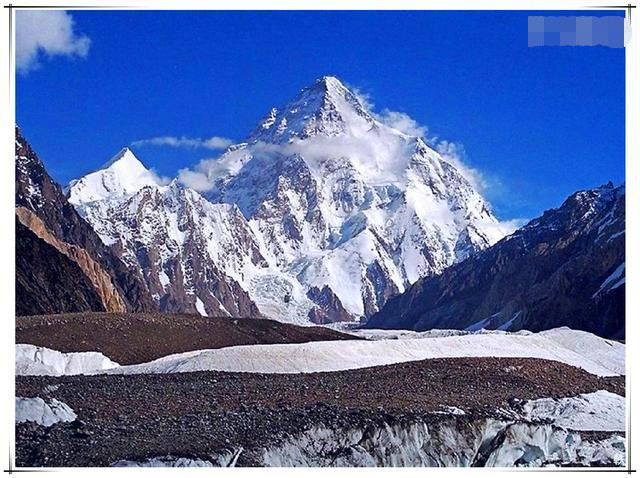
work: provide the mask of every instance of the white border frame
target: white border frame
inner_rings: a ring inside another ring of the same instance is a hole
[[[627,391],[627,421],[635,432],[632,448],[627,446],[631,467],[640,467],[640,431],[638,401],[640,387],[637,376],[640,365],[640,348],[637,319],[640,297],[630,291],[640,290],[640,250],[628,245],[640,244],[640,216],[634,214],[633,204],[640,204],[640,109],[638,87],[640,83],[640,7],[632,11],[632,37],[626,48],[626,243]],[[8,9],[4,9],[4,14],[0,23],[0,35],[3,45],[0,51],[0,95],[4,107],[0,119],[1,127],[0,144],[4,159],[0,164],[0,208],[4,233],[0,237],[0,263],[5,264],[0,297],[3,318],[0,325],[4,342],[2,349],[2,382],[6,391],[0,399],[0,421],[6,437],[5,446],[14,444],[14,406],[15,384],[14,375],[15,305],[14,288],[15,266],[14,210],[15,203],[14,184],[15,66],[15,47],[11,52],[11,72],[7,61],[9,30]],[[62,0],[58,3],[72,8],[98,4],[97,9],[166,10],[546,10],[581,10],[595,14],[599,9],[586,7],[585,4],[617,6],[626,3],[621,1],[583,0],[525,0],[516,2],[503,0],[371,0],[365,4],[356,0],[272,0],[268,2],[256,0],[220,0],[214,3],[194,0],[98,0],[92,1]],[[548,470],[496,469],[479,470],[402,468],[330,469],[244,469],[179,470],[181,474],[211,473],[240,476],[297,476],[301,473],[316,475],[349,476],[388,476],[393,473],[416,477],[435,472],[450,476],[464,472],[480,476],[490,476],[497,472],[516,472],[543,473]],[[121,473],[127,476],[176,473],[171,469],[109,469],[58,468],[50,470],[66,474],[103,473]],[[55,2],[8,0],[16,10],[22,5],[54,6]],[[555,469],[564,475],[603,470]],[[1,462],[7,466],[6,458]]]

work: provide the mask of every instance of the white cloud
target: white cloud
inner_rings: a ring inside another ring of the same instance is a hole
[[[222,149],[226,148],[232,144],[233,140],[222,137],[214,136],[210,138],[203,141],[203,147],[210,149]]]
[[[505,237],[510,235],[529,221],[528,219],[514,218],[516,219],[504,220],[499,220],[496,222],[489,220],[479,222],[482,226],[482,228],[489,240],[490,245],[494,244]]]
[[[471,167],[466,164],[466,153],[464,147],[461,143],[458,143],[442,140],[434,144],[436,150],[441,154],[444,159],[455,166],[460,172],[472,185],[475,189],[482,193],[488,188],[489,182],[485,176],[477,169]]]
[[[345,85],[356,97],[360,102],[364,108],[371,112],[375,106],[372,100],[372,97],[367,93],[356,87],[349,85]]]
[[[238,148],[225,152],[222,156],[214,158],[204,158],[197,163],[193,169],[185,168],[178,171],[178,180],[185,185],[199,192],[204,192],[210,190],[214,185],[217,178],[229,175],[236,175],[250,156],[249,152],[243,148]]]
[[[203,162],[208,160],[204,160],[200,162],[196,171],[185,168],[178,171],[178,179],[182,184],[199,192],[204,192],[209,190],[213,187],[214,183],[209,174],[207,174],[204,170]],[[199,169],[201,165],[203,169]]]
[[[154,179],[157,184],[162,185],[167,185],[173,180],[170,177],[161,175],[153,168],[149,170]]]
[[[508,220],[500,221],[500,223],[507,232],[507,234],[511,234],[518,229],[522,227],[530,221],[530,219],[524,218],[515,218]]]
[[[421,125],[407,114],[402,112],[385,109],[380,113],[374,113],[375,105],[371,96],[367,93],[358,88],[351,85],[346,85],[354,94],[366,110],[367,110],[377,119],[388,126],[410,136],[417,136],[425,138],[428,130],[426,126]]]
[[[38,67],[40,58],[43,54],[50,57],[57,55],[86,57],[91,43],[89,38],[74,31],[74,22],[72,16],[63,10],[17,10],[16,15],[16,67],[17,71],[24,74]]]
[[[164,136],[134,141],[131,145],[136,146],[143,146],[147,145],[177,147],[200,148],[215,150],[218,149],[225,149],[233,143],[230,139],[218,136],[214,136],[208,139],[170,136]]]
[[[426,126],[421,125],[407,114],[406,113],[385,109],[378,117],[378,119],[390,127],[410,136],[416,136],[424,138],[426,140],[428,129]]]

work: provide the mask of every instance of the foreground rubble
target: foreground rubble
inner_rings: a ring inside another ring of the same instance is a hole
[[[121,376],[17,377],[17,396],[59,400],[69,406],[78,417],[74,422],[60,422],[48,427],[31,423],[16,424],[16,461],[18,466],[385,466],[511,466],[580,465],[619,466],[624,465],[625,441],[619,425],[599,425],[599,432],[558,426],[547,412],[554,408],[545,403],[546,416],[532,416],[531,400],[565,398],[605,390],[608,398],[623,400],[624,377],[599,377],[562,363],[537,359],[501,358],[450,358],[436,359],[346,371],[308,374],[261,374],[206,372]]]

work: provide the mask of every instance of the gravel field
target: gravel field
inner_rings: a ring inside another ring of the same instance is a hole
[[[336,340],[362,340],[357,337],[323,327],[304,327],[263,319],[236,319],[205,317],[187,314],[135,313],[78,313],[72,314],[25,316],[16,318],[16,343],[32,344],[64,352],[98,351],[122,365],[136,364],[153,360],[166,355],[203,349],[213,349],[239,345],[288,343]]]
[[[16,396],[55,398],[69,405],[79,417],[72,423],[60,423],[48,428],[31,424],[17,424],[16,462],[20,466],[106,466],[119,460],[135,460],[168,455],[206,459],[213,453],[228,450],[231,444],[250,450],[268,443],[275,443],[318,424],[329,426],[366,426],[372,423],[396,423],[409,420],[437,421],[451,416],[439,412],[455,406],[466,413],[453,419],[464,421],[501,413],[499,409],[516,409],[522,401],[546,397],[567,397],[604,389],[624,396],[624,377],[599,378],[580,369],[557,362],[535,359],[491,358],[454,358],[429,360],[338,372],[284,375],[208,372],[121,376],[16,377]],[[251,454],[246,452],[237,465],[252,465]]]

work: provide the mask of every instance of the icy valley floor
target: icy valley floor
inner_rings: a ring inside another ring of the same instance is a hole
[[[77,419],[63,419],[49,426],[29,422],[17,423],[17,466],[203,465],[274,466],[435,466],[598,465],[619,466],[624,464],[624,377],[597,377],[575,367],[547,360],[515,358],[447,358],[336,372],[305,374],[256,374],[207,371],[186,373],[47,377],[43,376],[17,377],[17,394],[22,397],[40,397],[45,402],[66,404],[77,415]],[[622,411],[590,429],[589,414],[602,414],[602,407]]]
[[[16,354],[16,464],[20,466],[579,466],[624,466],[626,453],[625,428],[625,344],[562,327],[539,333],[487,331],[467,332],[445,330],[420,333],[405,331],[349,331],[358,337],[321,328],[301,327],[268,321],[212,321],[194,316],[168,316],[91,314],[84,316],[48,316],[19,318]]]

